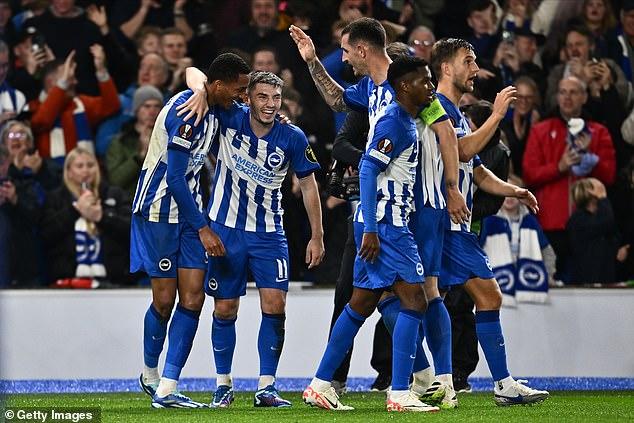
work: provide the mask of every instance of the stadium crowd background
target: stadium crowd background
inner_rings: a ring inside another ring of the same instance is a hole
[[[100,281],[117,286],[134,286],[143,282],[143,275],[127,275],[131,197],[146,152],[153,122],[165,101],[184,88],[184,68],[194,65],[204,70],[219,52],[232,51],[242,55],[254,69],[273,71],[285,80],[283,112],[305,132],[323,169],[318,176],[321,188],[327,259],[316,269],[307,270],[302,260],[309,229],[296,177],[289,177],[284,186],[285,229],[289,240],[291,280],[305,280],[332,286],[338,277],[351,203],[327,195],[327,173],[335,134],[343,119],[324,104],[287,30],[292,23],[310,34],[327,69],[344,86],[355,81],[351,70],[341,62],[340,35],[345,24],[361,16],[372,16],[384,23],[390,41],[404,41],[415,54],[428,59],[433,41],[447,36],[465,38],[474,45],[480,69],[474,94],[462,97],[465,105],[482,99],[494,101],[496,93],[509,83],[518,86],[518,99],[500,126],[502,140],[510,147],[512,179],[536,192],[541,208],[539,220],[558,257],[557,279],[569,282],[614,282],[634,279],[634,252],[630,250],[634,234],[634,96],[631,83],[634,72],[634,1],[604,0],[451,0],[319,0],[216,0],[0,1],[0,287],[34,287],[71,284],[76,275],[77,243],[74,223],[80,215],[93,222],[100,239],[106,274]],[[91,189],[100,201],[99,211],[73,207],[71,175],[62,175],[67,154],[78,145],[95,150],[100,177]],[[596,218],[567,229],[566,223],[574,208],[568,191],[572,181],[584,176],[597,177],[607,188],[607,199]],[[582,117],[591,143],[577,152],[543,151],[549,137],[565,146],[569,131],[557,122],[570,114]],[[580,281],[570,277],[570,269],[580,263],[599,276]],[[567,161],[570,154],[587,155],[586,168],[574,170]],[[583,81],[576,87],[559,86],[560,79],[572,75]],[[204,199],[213,181],[213,161],[208,161]],[[593,149],[600,140],[600,151]]]

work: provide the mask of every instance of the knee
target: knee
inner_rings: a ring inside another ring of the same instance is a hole
[[[164,318],[169,318],[172,312],[174,305],[174,298],[167,296],[155,296],[153,300],[153,306],[160,316]]]
[[[233,319],[237,316],[238,308],[238,301],[233,301],[224,300],[220,301],[216,301],[215,303],[213,315],[216,318],[224,320],[229,320]]]
[[[277,298],[268,299],[266,303],[262,304],[262,311],[266,313],[273,314],[285,314],[285,308],[286,302],[284,297]]]
[[[420,291],[407,296],[401,299],[401,304],[402,308],[417,311],[415,312],[423,313],[426,311],[427,305],[426,297],[424,291],[420,290]]]
[[[196,292],[194,293],[186,293],[179,298],[179,304],[184,307],[190,310],[199,311],[201,310],[204,303],[205,296],[204,292]]]
[[[477,310],[499,310],[501,306],[502,302],[502,295],[498,288],[498,290],[492,291],[487,292],[486,295],[483,295],[475,301]]]

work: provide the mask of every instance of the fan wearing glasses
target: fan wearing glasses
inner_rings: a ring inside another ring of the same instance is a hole
[[[432,47],[436,40],[434,35],[430,28],[421,25],[414,28],[410,34],[408,40],[408,44],[414,53],[414,56],[422,58],[429,63]]]

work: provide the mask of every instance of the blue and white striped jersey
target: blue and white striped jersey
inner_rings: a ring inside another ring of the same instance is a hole
[[[369,122],[368,142],[366,149],[373,138],[376,124],[379,118],[385,113],[385,109],[393,100],[394,96],[394,92],[387,80],[377,86],[374,83],[367,75],[357,83],[349,87],[344,91],[343,98],[345,103],[352,109],[362,112],[368,112]]]
[[[473,169],[483,164],[477,154],[467,163],[459,162],[459,189],[465,200],[467,208],[471,211],[473,207]],[[460,111],[458,107],[442,94],[438,93],[438,97],[447,114],[449,117],[459,142],[460,138],[471,133],[469,122],[465,115]],[[453,223],[447,214],[447,226],[452,231],[457,231],[470,232],[471,216],[469,220],[466,224],[457,224]]]
[[[197,127],[194,126],[195,116],[185,122],[184,116],[178,117],[176,107],[183,103],[194,93],[190,89],[177,94],[168,101],[159,114],[152,132],[147,154],[144,161],[137,186],[132,209],[133,213],[142,215],[147,221],[158,222],[177,223],[186,221],[183,213],[179,213],[179,208],[167,183],[168,149],[175,149],[188,153],[190,157],[186,174],[186,181],[190,190],[191,196],[198,209],[202,214],[202,197],[200,191],[199,176],[218,126],[216,115],[216,108],[212,107]]]
[[[218,143],[214,143],[212,151],[217,157],[215,179],[208,211],[209,218],[215,222],[226,226],[251,232],[268,232],[283,231],[282,223],[283,210],[281,204],[282,194],[280,188],[291,164],[299,179],[310,175],[320,167],[304,133],[296,126],[275,121],[272,130],[262,138],[258,138],[251,129],[249,122],[250,115],[248,106],[235,104],[229,111],[219,110],[218,115],[221,127]]]
[[[409,214],[413,207],[413,190],[418,160],[418,148],[416,128],[416,124],[406,111],[395,102],[388,105],[376,123],[373,137],[369,142],[360,164],[360,169],[366,160],[376,164],[382,171],[377,178],[377,207],[376,216],[377,222],[388,223],[398,227],[407,226]],[[359,204],[355,213],[355,222],[363,223],[362,208]]]

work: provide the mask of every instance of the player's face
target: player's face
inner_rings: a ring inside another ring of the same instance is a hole
[[[257,122],[265,126],[271,126],[274,122],[281,107],[282,101],[281,88],[259,82],[249,93],[249,102],[251,117],[253,119]]]
[[[341,39],[341,47],[343,51],[342,56],[342,61],[352,66],[355,76],[364,76],[368,74],[367,67],[365,63],[365,59],[361,56],[360,47],[358,44],[352,46],[349,42],[349,34],[344,34]]]
[[[432,82],[431,73],[428,67],[426,66],[419,69],[415,77],[409,82],[410,90],[410,94],[414,103],[421,106],[428,105],[434,98],[433,94],[434,86]]]
[[[240,74],[237,81],[228,82],[220,81],[216,92],[216,104],[228,110],[232,105],[234,101],[242,101],[246,94],[246,88],[248,84],[249,78],[247,74]]]
[[[452,84],[462,93],[469,92],[473,92],[474,88],[474,82],[480,67],[476,63],[476,55],[471,51],[461,48],[456,55],[453,61],[449,66],[452,74]]]
[[[97,163],[94,158],[87,154],[78,154],[73,161],[73,162],[68,165],[68,176],[71,181],[79,187],[83,181],[89,184],[93,185],[96,178],[97,168]]]

